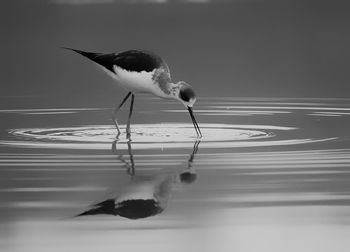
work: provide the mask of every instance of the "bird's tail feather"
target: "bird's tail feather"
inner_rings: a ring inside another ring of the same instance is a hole
[[[82,56],[86,57],[91,60],[95,61],[96,57],[100,56],[102,54],[98,53],[88,52],[80,50],[67,47],[60,47],[60,48],[73,51],[77,53],[82,55]]]
[[[75,49],[66,47],[61,47],[61,48],[73,51],[91,60],[107,69],[112,72],[115,73],[114,70],[114,66],[115,54],[113,53],[108,54],[98,53],[88,52]]]

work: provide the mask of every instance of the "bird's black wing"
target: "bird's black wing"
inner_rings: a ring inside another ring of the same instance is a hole
[[[160,57],[155,54],[151,52],[138,50],[131,50],[119,53],[112,53],[108,54],[88,52],[70,48],[64,48],[67,49],[72,50],[84,56],[106,68],[114,73],[114,66],[117,66],[125,70],[129,71],[138,72],[145,71],[150,72],[159,67],[165,64]]]
[[[113,63],[117,66],[128,71],[139,72],[143,71],[150,72],[154,70],[155,68],[159,68],[163,63],[160,57],[156,55],[153,53],[146,51],[134,50],[131,50],[116,54]]]

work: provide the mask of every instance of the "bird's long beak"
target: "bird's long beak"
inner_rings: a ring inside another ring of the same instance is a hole
[[[194,116],[193,111],[191,107],[187,106],[189,112],[193,123],[195,129],[197,134],[197,137],[202,137],[202,134],[198,125]]]

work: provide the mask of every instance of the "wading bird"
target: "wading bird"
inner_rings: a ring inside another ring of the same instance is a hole
[[[118,124],[116,115],[119,110],[128,99],[131,96],[130,108],[127,123],[126,132],[127,138],[130,138],[131,131],[130,128],[130,121],[133,110],[134,99],[136,93],[149,93],[162,98],[169,99],[174,99],[179,101],[186,106],[188,110],[198,137],[202,137],[202,135],[193,113],[192,107],[196,101],[196,97],[193,88],[185,82],[181,81],[174,83],[172,82],[168,65],[157,55],[149,51],[141,50],[130,50],[119,53],[111,53],[107,54],[88,52],[70,48],[64,47],[62,48],[74,51],[86,57],[101,66],[106,73],[116,80],[119,85],[128,91],[128,93],[119,105],[115,109],[113,113],[113,120],[118,132],[118,136],[121,134],[120,129]]]

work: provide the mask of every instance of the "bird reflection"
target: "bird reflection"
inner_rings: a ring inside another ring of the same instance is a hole
[[[128,147],[129,161],[125,160],[124,155],[119,155],[117,147],[118,142],[117,140],[112,143],[112,151],[119,156],[117,156],[120,161],[124,163],[130,178],[129,182],[117,192],[113,192],[113,196],[107,198],[106,200],[94,205],[88,210],[78,215],[80,216],[106,214],[116,216],[120,216],[131,219],[137,219],[144,218],[156,215],[162,212],[167,206],[170,195],[172,190],[180,185],[193,183],[196,179],[196,173],[193,164],[195,155],[197,152],[200,141],[198,139],[194,144],[193,149],[187,162],[183,169],[180,170],[176,169],[174,170],[164,169],[156,175],[137,175],[134,159],[132,151],[131,141],[127,142]]]

